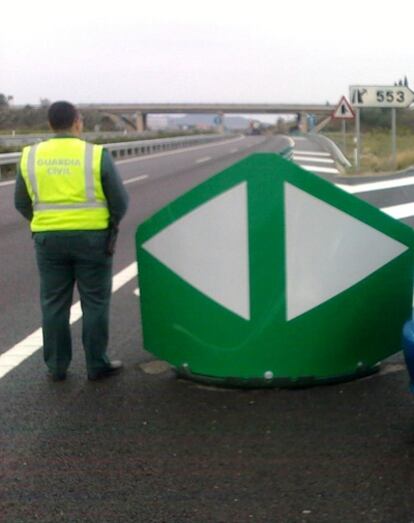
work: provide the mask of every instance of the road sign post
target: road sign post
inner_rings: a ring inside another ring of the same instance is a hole
[[[241,386],[295,386],[349,379],[372,372],[378,362],[400,349],[401,328],[411,314],[412,302],[414,232],[410,228],[328,182],[273,154],[255,154],[213,177],[177,199],[143,223],[138,229],[136,237],[144,344],[145,348],[177,369],[179,375],[210,383]]]
[[[358,173],[360,169],[361,147],[361,141],[360,120],[360,108],[358,107],[357,106],[356,111],[355,129],[356,137],[356,152],[355,171]]]
[[[387,108],[392,110],[391,115],[391,145],[392,153],[391,158],[392,164],[392,168],[396,170],[397,164],[396,125],[396,109],[409,107],[414,102],[414,92],[407,86],[395,85],[397,86],[374,86],[370,85],[366,86],[357,85],[355,86],[350,86],[350,98],[352,105],[356,108],[358,113],[360,108],[366,107],[377,108]],[[360,133],[357,129],[356,133],[358,142],[357,145],[357,150],[358,166],[360,155]],[[359,126],[358,122],[359,118],[357,114],[357,125]]]
[[[396,170],[397,168],[397,148],[396,129],[397,125],[396,120],[396,108],[392,108],[391,111],[391,130],[392,152],[392,169]]]
[[[342,121],[342,140],[344,152],[346,155],[346,120],[352,120],[356,117],[354,111],[345,96],[342,96],[338,104],[332,114],[332,119],[338,119]]]

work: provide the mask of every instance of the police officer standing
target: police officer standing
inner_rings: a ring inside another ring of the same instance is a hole
[[[112,278],[112,254],[117,228],[127,209],[128,197],[109,152],[101,146],[88,143],[80,139],[83,128],[82,117],[75,106],[65,101],[52,103],[48,111],[49,126],[56,133],[53,138],[23,149],[20,165],[17,175],[15,193],[15,208],[29,221],[33,235],[40,278],[44,358],[52,381],[60,381],[65,379],[72,355],[70,324],[70,311],[75,281],[79,291],[83,315],[82,340],[85,352],[88,379],[95,380],[114,375],[122,369],[122,362],[108,359],[109,310]]]

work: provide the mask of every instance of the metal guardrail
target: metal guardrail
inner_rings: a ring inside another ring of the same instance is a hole
[[[8,147],[22,147],[33,144],[37,142],[53,138],[54,133],[50,132],[39,132],[41,133],[23,134],[0,134],[0,145]],[[104,139],[105,137],[110,142],[114,139],[122,140],[126,136],[128,140],[140,140],[156,138],[156,132],[151,131],[147,131],[143,133],[133,132],[126,133],[119,131],[109,131],[89,132],[82,132],[82,138],[93,143],[95,139],[100,138]]]
[[[293,156],[293,151],[294,147],[290,145],[290,146],[287,147],[278,152],[278,154],[286,159],[291,160]]]
[[[193,136],[177,137],[166,139],[158,139],[134,141],[117,143],[101,144],[110,151],[113,157],[118,160],[131,157],[154,154],[158,152],[169,151],[181,148],[194,146],[200,144],[211,143],[223,140],[234,135],[197,135]],[[21,152],[11,153],[0,154],[0,181],[2,178],[1,170],[2,166],[9,166],[16,165],[20,162]]]
[[[322,134],[315,134],[311,133],[307,135],[310,139],[314,141],[320,145],[334,156],[343,167],[349,168],[352,166],[351,164],[337,144],[329,138]]]
[[[178,137],[167,139],[159,139],[103,144],[111,153],[114,158],[119,160],[125,158],[153,154],[158,152],[169,151],[180,148],[189,147],[200,144],[217,142],[230,137],[232,135],[199,135],[195,136]],[[10,153],[0,154],[0,180],[2,179],[1,168],[3,166],[17,165],[20,161],[21,153]],[[277,153],[288,160],[292,159],[294,144],[286,147]]]

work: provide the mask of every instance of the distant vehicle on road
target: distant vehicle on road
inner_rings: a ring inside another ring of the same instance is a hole
[[[249,135],[259,135],[263,134],[264,131],[264,127],[262,123],[257,121],[252,121],[254,120],[250,121],[249,126],[247,133]]]

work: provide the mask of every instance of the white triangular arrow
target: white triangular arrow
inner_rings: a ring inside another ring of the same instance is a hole
[[[250,297],[249,274],[247,197],[247,183],[244,182],[206,202],[168,226],[142,245],[142,247],[180,277],[199,291],[226,308],[245,319],[250,320]]]
[[[285,183],[285,208],[286,280],[287,320],[290,320],[314,308],[344,291],[365,278],[401,254],[408,249],[405,245],[325,202],[307,193],[288,183]]]

